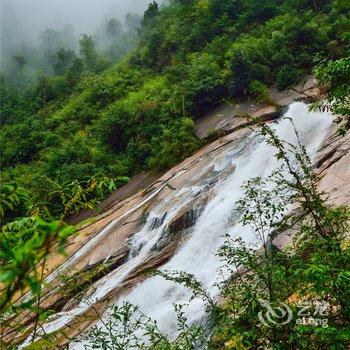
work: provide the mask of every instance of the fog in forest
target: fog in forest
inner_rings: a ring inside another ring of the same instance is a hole
[[[125,22],[125,17],[128,13],[137,14],[142,14],[152,0],[1,0],[1,54],[2,62],[7,59],[20,54],[26,56],[33,54],[33,50],[41,45],[42,33],[48,28],[62,33],[65,37],[67,48],[77,49],[78,43],[78,38],[84,33],[95,36],[95,39],[100,39],[97,44],[103,46],[101,34],[104,25],[112,18],[117,18],[124,26]]]
[[[73,25],[75,34],[87,33],[92,34],[102,22],[112,17],[115,17],[122,21],[127,13],[142,13],[146,8],[150,0],[1,0],[1,30],[3,39],[7,38],[13,42],[20,40],[35,40],[43,29],[48,28],[59,29],[68,23]]]
[[[1,71],[10,80],[19,79],[18,72],[22,73],[21,79],[28,79],[40,69],[49,75],[58,52],[62,49],[69,50],[79,53],[79,40],[84,34],[88,34],[94,40],[97,50],[103,54],[113,62],[121,57],[135,46],[137,37],[137,29],[143,14],[151,0],[1,0]]]

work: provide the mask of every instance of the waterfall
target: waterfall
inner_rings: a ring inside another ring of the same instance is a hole
[[[169,224],[179,211],[195,197],[199,198],[210,189],[211,193],[203,208],[199,211],[195,223],[187,232],[186,238],[171,259],[161,267],[161,270],[183,271],[194,274],[204,285],[213,298],[218,298],[217,282],[224,278],[219,272],[221,263],[216,253],[224,240],[223,235],[228,233],[233,237],[241,237],[247,244],[255,242],[255,237],[248,227],[243,227],[239,222],[239,217],[234,217],[236,202],[242,195],[242,185],[252,177],[266,177],[281,165],[274,156],[276,150],[267,144],[259,133],[254,132],[225,148],[207,161],[205,166],[200,171],[190,178],[186,184],[172,192],[152,208],[142,228],[130,239],[131,251],[129,260],[124,264],[101,279],[95,291],[86,296],[90,303],[99,300],[119,285],[130,272],[145,261],[151,252],[155,250],[166,233]],[[152,319],[156,320],[161,330],[172,335],[176,334],[176,316],[173,310],[173,304],[187,304],[185,310],[186,316],[191,323],[200,322],[205,315],[204,301],[196,299],[189,302],[191,292],[184,287],[156,276],[148,278],[134,287],[129,294],[114,302],[121,303],[127,300],[139,306],[141,311]],[[286,118],[291,118],[310,157],[313,160],[331,124],[331,117],[325,113],[313,113],[308,111],[308,106],[299,101],[291,105],[285,114]],[[43,326],[48,334],[61,328],[76,316],[83,313],[90,305],[83,300],[78,306],[67,312],[58,313],[52,321]],[[297,140],[290,120],[285,118],[271,125],[281,139],[296,144]],[[84,247],[84,251],[92,248],[102,235],[106,235],[118,221],[114,221]],[[66,267],[76,259],[82,251],[65,262]],[[83,349],[83,344],[73,344],[72,349]],[[155,198],[160,189],[158,189],[146,199]]]
[[[277,151],[258,136],[254,135],[243,144],[243,149],[236,152],[229,152],[224,158],[236,166],[236,170],[225,180],[216,184],[217,194],[208,204],[193,228],[190,238],[170,261],[160,269],[165,270],[183,271],[194,274],[203,284],[214,298],[218,296],[218,290],[215,285],[220,279],[219,271],[221,263],[216,253],[224,241],[223,235],[228,232],[231,237],[242,237],[247,244],[255,242],[255,237],[248,227],[244,227],[236,220],[231,219],[238,199],[242,196],[241,186],[252,177],[265,177],[269,175],[281,165],[274,156]],[[176,317],[173,310],[173,303],[182,304],[188,303],[191,294],[189,290],[179,285],[156,276],[148,279],[133,290],[125,299],[134,304],[139,305],[142,311],[151,318],[157,320],[161,330],[171,334],[176,330]],[[310,113],[306,104],[298,102],[291,105],[284,117],[291,118],[306,149],[312,161],[315,157],[317,152],[331,123],[331,117],[323,113]],[[297,144],[297,139],[291,122],[285,118],[272,127],[280,138],[293,144]],[[191,301],[186,309],[186,316],[190,323],[200,321],[204,315],[204,302],[198,299]],[[215,166],[222,164],[222,159],[214,159]]]

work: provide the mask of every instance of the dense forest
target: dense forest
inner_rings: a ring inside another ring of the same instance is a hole
[[[77,41],[72,34],[72,27],[66,24],[61,31],[48,28],[40,33],[40,47],[23,50],[6,59],[1,72],[1,199],[0,214],[3,227],[1,245],[1,282],[6,286],[0,300],[0,311],[5,312],[14,295],[20,290],[29,286],[34,294],[40,289],[38,276],[29,274],[50,253],[49,247],[54,241],[61,247],[74,229],[63,224],[70,215],[86,208],[91,208],[131,177],[145,170],[162,172],[183,160],[204,144],[194,134],[195,121],[225,101],[247,98],[268,102],[268,89],[272,84],[283,90],[298,82],[304,75],[313,73],[330,89],[329,104],[318,105],[313,108],[331,108],[345,120],[339,131],[344,133],[350,126],[349,46],[350,40],[349,2],[345,0],[170,0],[163,5],[152,1],[143,15],[128,14],[123,23],[111,17],[96,35],[83,34]],[[346,263],[337,255],[340,239],[335,248],[329,241],[318,243],[339,266],[346,271]],[[335,216],[330,219],[341,225],[335,212],[328,213],[314,192],[307,200],[317,202],[320,210]],[[337,291],[342,302],[347,296],[343,284]],[[311,249],[312,242],[306,241],[301,250]],[[246,320],[240,319],[239,327],[244,332]],[[258,335],[248,334],[253,345]],[[223,338],[225,324],[218,333]],[[305,283],[310,283],[313,277],[309,274]],[[216,340],[221,346],[224,341],[220,337]]]
[[[168,168],[191,154],[200,144],[193,134],[194,121],[226,99],[248,96],[265,99],[268,85],[276,83],[281,90],[298,81],[303,74],[310,73],[316,64],[324,59],[336,60],[348,56],[348,1],[270,1],[179,1],[174,0],[168,5],[160,6],[155,2],[151,3],[140,21],[134,14],[126,17],[124,27],[116,18],[107,22],[105,30],[105,50],[97,50],[97,36],[82,35],[78,42],[79,50],[75,52],[69,26],[64,27],[61,32],[48,29],[41,33],[41,57],[33,57],[30,53],[14,55],[9,68],[2,72],[1,102],[2,181],[15,183],[27,189],[35,202],[48,201],[52,207],[58,199],[50,196],[75,181],[85,184],[91,177],[115,179],[136,174],[144,169]]]

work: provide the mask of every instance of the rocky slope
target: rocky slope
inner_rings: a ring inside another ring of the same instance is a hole
[[[42,301],[42,307],[56,311],[45,328],[46,332],[57,332],[57,339],[62,343],[68,341],[58,331],[62,329],[71,337],[80,333],[98,319],[98,315],[105,309],[110,301],[117,300],[148,278],[147,271],[158,268],[169,262],[182,244],[187,240],[192,227],[205,209],[208,203],[220,189],[216,186],[234,173],[237,167],[228,160],[232,154],[242,152],[242,144],[247,148],[244,153],[253,150],[254,139],[250,147],[251,129],[247,127],[250,123],[247,114],[267,120],[275,119],[280,113],[282,108],[297,100],[309,101],[321,98],[322,92],[312,77],[306,77],[304,81],[289,91],[281,93],[274,89],[270,90],[272,105],[242,102],[234,106],[222,106],[199,121],[196,127],[197,136],[201,139],[211,137],[216,134],[218,138],[204,147],[191,157],[159,177],[155,174],[141,174],[115,193],[101,205],[100,213],[85,212],[71,219],[76,222],[85,219],[79,226],[79,233],[71,239],[66,248],[68,258],[60,255],[53,256],[47,263],[47,286]],[[329,193],[329,201],[341,205],[350,205],[350,133],[343,137],[335,136],[333,126],[316,154],[316,169],[321,178],[319,187]],[[25,314],[19,320],[26,330],[20,335],[8,329],[7,340],[24,341],[33,329],[33,315]],[[281,248],[292,241],[292,232],[286,232],[275,239],[274,243]]]

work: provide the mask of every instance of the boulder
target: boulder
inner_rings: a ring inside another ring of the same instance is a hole
[[[320,178],[319,187],[320,190],[328,193],[329,195],[327,200],[331,203],[338,205],[349,205],[350,201],[350,131],[345,136],[341,136],[335,133],[338,125],[334,125],[334,126],[320,149],[316,162],[316,169]]]
[[[223,104],[217,108],[213,111],[207,114],[196,123],[195,132],[196,136],[200,139],[204,139],[211,135],[211,134],[218,133],[221,131],[226,131],[226,132],[247,122],[246,118],[242,117],[241,114],[243,114],[241,110],[235,106],[227,104]]]
[[[267,107],[260,109],[252,114],[252,118],[256,118],[262,121],[265,121],[277,119],[279,117],[280,113],[278,108],[274,106],[267,106]]]
[[[315,102],[320,100],[322,95],[322,92],[320,88],[316,86],[312,87],[312,88],[305,91],[304,92],[305,95],[313,101],[311,102]]]
[[[301,82],[291,88],[298,93],[302,94],[306,91],[311,89],[317,86],[317,82],[314,76],[310,75],[306,75],[301,81]]]
[[[201,214],[204,211],[205,207],[201,206],[196,208],[192,208],[187,211],[183,213],[183,212],[177,215],[171,222],[168,229],[169,230],[169,234],[172,235],[179,234],[180,232],[185,230],[191,227],[195,224],[197,219]]]
[[[296,91],[290,89],[282,91],[281,91],[274,85],[269,88],[269,97],[272,102],[277,106],[279,106],[283,107],[287,106],[294,101],[303,97],[304,96],[300,93]]]

